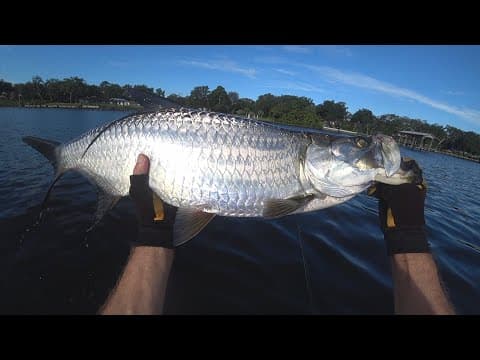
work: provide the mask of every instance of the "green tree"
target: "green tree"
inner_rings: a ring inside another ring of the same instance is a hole
[[[25,88],[26,88],[25,84],[21,83],[17,83],[13,86],[14,88],[15,100],[17,100],[19,105],[23,104],[24,100]]]
[[[364,108],[359,110],[353,114],[350,121],[356,131],[368,134],[371,133],[376,133],[381,127],[378,123],[377,119],[373,113],[369,110]]]
[[[229,113],[231,106],[231,101],[225,89],[221,86],[217,86],[217,88],[212,91],[208,96],[208,102],[211,110],[216,112]]]
[[[5,93],[9,94],[9,93],[13,92],[14,88],[12,84],[12,83],[4,81],[3,79],[0,79],[0,94]]]
[[[177,94],[171,94],[166,98],[177,104],[183,106],[187,106],[187,98],[181,96]]]
[[[210,108],[209,103],[209,96],[210,92],[208,86],[198,86],[193,89],[192,90],[189,97],[188,98],[187,103],[190,107],[199,109],[202,108]]]
[[[143,85],[135,85],[134,84],[133,89],[137,90],[142,91],[147,94],[154,95],[154,89],[142,84]]]
[[[69,103],[76,102],[80,99],[84,97],[87,90],[87,85],[84,79],[77,77],[71,77],[63,80],[63,86],[64,92],[68,95],[68,99]]]
[[[241,98],[236,102],[232,105],[231,112],[234,114],[246,116],[250,116],[250,115],[255,113],[255,101],[252,100],[247,98]]]
[[[428,132],[432,133],[438,140],[441,140],[445,138],[446,137],[446,133],[443,126],[435,123],[430,125],[429,130]]]
[[[23,101],[28,102],[32,102],[37,100],[40,101],[41,99],[38,95],[38,91],[40,91],[39,87],[31,81],[30,81],[23,84],[15,84],[15,88],[22,99]]]
[[[256,101],[246,98],[240,98],[237,92],[226,92],[225,88],[221,86],[210,92],[208,86],[196,86],[191,92],[189,96],[185,97],[175,94],[168,95],[168,99],[182,106],[189,106],[195,108],[206,108],[216,111],[246,116],[260,117],[269,120],[303,126],[316,127],[321,127],[324,120],[329,126],[369,133],[383,133],[389,135],[395,135],[402,130],[412,130],[433,134],[438,140],[442,148],[459,153],[480,155],[480,135],[471,131],[466,132],[449,125],[430,124],[423,119],[414,119],[394,114],[385,114],[377,117],[368,109],[364,108],[351,115],[345,103],[332,100],[326,100],[321,104],[315,105],[310,98],[288,95],[276,96],[270,93],[260,95]],[[82,78],[72,77],[61,80],[52,78],[45,81],[39,76],[34,76],[30,82],[13,84],[0,79],[0,95],[16,101],[20,105],[30,102],[50,102],[107,101],[111,98],[127,96],[125,91],[135,89],[145,93],[165,97],[165,92],[160,87],[155,90],[145,85],[134,85],[126,84],[122,86],[104,81],[98,86],[86,83]]]
[[[236,104],[239,100],[239,94],[236,92],[228,92],[228,96],[232,105]]]
[[[102,97],[104,101],[108,101],[112,98],[120,98],[124,97],[124,90],[120,85],[113,83],[109,83],[108,81],[104,81],[100,83],[100,85],[99,90],[102,95]]]
[[[479,155],[480,155],[480,136],[477,134],[471,131],[467,132],[463,132],[463,148],[462,150],[470,154]]]
[[[63,97],[64,91],[62,83],[62,81],[58,79],[48,79],[45,83],[45,87],[46,97],[48,100],[52,102],[57,101],[64,101]]]
[[[39,76],[36,76],[32,77],[32,84],[35,95],[39,100],[43,102],[45,93],[45,86],[43,79]]]
[[[320,119],[318,117],[315,112],[315,106],[312,100],[308,98],[288,95],[283,95],[276,98],[276,104],[272,107],[270,111],[272,119],[278,122],[282,122],[302,126],[321,127]]]
[[[316,106],[316,113],[318,116],[332,127],[339,127],[342,123],[346,121],[349,115],[347,106],[346,106],[345,102],[336,102],[332,100],[325,100],[323,103]]]
[[[277,101],[277,97],[270,93],[259,96],[257,99],[255,105],[256,112],[258,117],[262,117],[267,118],[271,116],[271,109],[275,106]]]
[[[100,102],[103,96],[102,92],[101,92],[99,87],[95,85],[87,85],[86,90],[85,96],[85,100],[91,102]]]

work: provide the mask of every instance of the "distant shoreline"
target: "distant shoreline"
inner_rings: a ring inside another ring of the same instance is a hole
[[[467,156],[447,150],[428,149],[426,148],[407,146],[399,144],[402,147],[406,148],[410,150],[437,153],[462,159],[475,162],[480,163],[480,157],[471,157]],[[323,130],[351,135],[365,135],[360,133],[341,129],[325,127],[323,127]]]
[[[22,105],[14,104],[0,103],[0,108],[22,108],[61,109],[67,109],[90,110],[95,110],[118,111],[126,111],[124,112],[143,110],[143,107],[138,105],[138,106],[131,105],[127,106],[111,104],[97,104],[67,103],[60,103],[38,104],[26,104]]]
[[[143,110],[143,107],[139,105],[135,106],[127,106],[111,104],[97,104],[65,103],[35,104],[25,104],[20,106],[17,104],[8,104],[0,102],[0,108],[23,108],[32,109],[30,108],[39,109],[63,109],[86,110],[109,111],[120,111],[127,112]],[[479,163],[480,163],[480,158],[469,157],[446,150],[439,150],[433,149],[429,150],[423,148],[406,146],[400,145],[411,150],[428,152],[437,153]],[[361,133],[335,128],[323,127],[323,130],[351,135],[362,134]]]
[[[437,153],[440,154],[454,157],[466,160],[475,162],[480,163],[480,158],[477,158],[465,156],[458,154],[455,153],[451,151],[442,150],[438,150],[432,149],[430,150],[422,148],[399,145],[402,147],[406,148],[410,150],[425,152]]]

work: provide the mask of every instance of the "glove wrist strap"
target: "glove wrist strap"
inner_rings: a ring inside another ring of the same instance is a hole
[[[140,227],[138,235],[136,239],[132,241],[132,246],[143,246],[162,247],[172,249],[174,248],[173,241],[173,232],[171,228],[167,226],[163,228],[157,225],[153,227],[147,226],[142,226]]]
[[[430,253],[430,248],[426,236],[425,230],[422,228],[416,228],[414,229],[394,229],[386,231],[384,237],[386,242],[387,248],[387,253],[390,257],[395,254],[406,253]]]

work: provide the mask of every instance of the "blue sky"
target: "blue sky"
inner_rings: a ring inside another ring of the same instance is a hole
[[[368,108],[376,115],[392,113],[443,125],[449,124],[464,130],[480,133],[480,46],[444,46],[422,45],[413,46],[359,45],[285,45],[245,45],[227,46],[223,45],[121,46],[96,45],[92,46],[22,46],[0,45],[0,78],[12,82],[27,82],[36,74],[44,79],[77,76],[84,78],[88,83],[98,84],[104,80],[121,84],[145,84],[151,87],[164,89],[167,95],[174,93],[188,95],[194,86],[207,85],[212,90],[218,85],[224,86],[227,91],[237,91],[240,96],[255,99],[261,94],[270,93],[277,95],[285,94],[310,97],[317,105],[325,100],[345,101],[351,113],[363,108]]]

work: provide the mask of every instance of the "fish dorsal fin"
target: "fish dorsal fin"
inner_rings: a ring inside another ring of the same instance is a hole
[[[120,196],[110,194],[106,192],[99,188],[97,194],[97,206],[94,217],[94,221],[92,225],[86,231],[89,232],[95,228],[99,223],[107,212],[115,206],[119,200]]]
[[[216,215],[213,213],[208,213],[201,211],[197,209],[183,208],[179,208],[176,214],[174,228],[174,237],[173,242],[174,246],[180,245],[188,241],[198,234]]]
[[[312,195],[308,195],[306,196],[298,197],[294,197],[286,199],[269,199],[264,202],[264,207],[263,216],[266,218],[275,218],[284,216],[290,214],[294,212],[305,205],[312,200],[316,196]]]
[[[136,117],[143,114],[148,114],[152,112],[150,111],[141,111],[134,114],[130,114],[113,121],[101,128],[99,130],[90,142],[84,151],[81,157],[83,159],[85,155],[92,145],[98,140],[100,136],[106,132],[108,130],[120,123],[130,118],[134,119]]]

